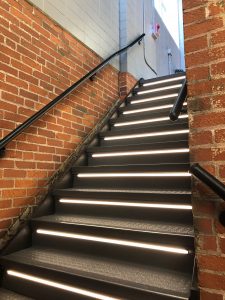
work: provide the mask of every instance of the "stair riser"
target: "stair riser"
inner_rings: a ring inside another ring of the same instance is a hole
[[[175,254],[157,253],[153,251],[149,251],[137,249],[128,249],[124,247],[114,247],[113,245],[99,244],[95,243],[78,241],[74,240],[72,241],[61,239],[54,237],[40,237],[34,239],[34,245],[37,243],[47,248],[53,247],[58,250],[62,250],[69,249],[69,251],[75,251],[83,254],[84,255],[89,255],[93,256],[98,255],[106,259],[119,259],[131,264],[138,264],[144,266],[158,267],[162,267],[166,269],[177,272],[188,273],[192,271],[191,267],[193,264],[193,255],[189,254],[184,256],[179,254]]]
[[[43,239],[47,238],[48,239],[60,241],[60,240],[74,244],[83,244],[85,245],[90,244],[97,248],[106,247],[117,249],[118,248],[123,248],[126,252],[128,248],[130,252],[134,252],[137,250],[138,254],[141,251],[151,254],[154,250],[148,250],[140,248],[137,248],[113,244],[108,244],[105,242],[90,241],[86,241],[81,239],[76,239],[65,237],[59,237],[41,234],[36,233],[36,229],[43,229],[63,232],[67,232],[72,234],[76,234],[100,237],[121,240],[133,241],[141,243],[151,243],[159,245],[168,245],[176,247],[182,247],[193,250],[193,237],[189,236],[184,236],[168,234],[154,233],[141,231],[123,230],[110,228],[99,226],[93,226],[77,225],[70,223],[51,223],[33,219],[31,223],[33,231],[33,240]],[[157,254],[159,252],[164,254],[167,252],[156,251]],[[165,230],[169,229],[169,223],[166,229]]]
[[[183,134],[170,135],[166,135],[153,137],[149,137],[131,138],[123,139],[111,140],[107,140],[101,139],[100,141],[100,145],[103,146],[107,146],[126,145],[133,145],[149,143],[168,142],[183,140],[187,140],[188,138],[188,134],[186,133],[181,133]]]
[[[150,164],[171,163],[187,163],[189,160],[189,153],[176,153],[174,154],[152,155],[137,155],[131,156],[109,157],[101,157],[96,158],[92,157],[89,157],[88,162],[89,166],[111,165],[115,165],[138,164],[146,164],[147,161]]]
[[[147,300],[151,299],[158,300],[172,300],[177,298],[173,298],[148,292],[143,290],[136,290],[131,287],[130,288],[122,286],[118,281],[118,285],[110,284],[109,282],[99,281],[94,280],[90,278],[85,278],[81,275],[69,275],[64,273],[51,271],[43,268],[39,268],[25,265],[18,263],[5,263],[9,268],[16,269],[16,271],[22,272],[50,280],[59,282],[64,284],[94,292],[113,297],[120,299],[129,299],[134,300],[138,299]],[[13,277],[6,275],[3,282],[3,286],[12,290],[15,292],[20,293],[29,297],[33,298],[35,294],[35,299],[39,300],[48,299],[60,300],[64,299],[69,300],[83,300],[92,299],[92,298],[83,296],[51,287],[45,286],[37,283],[29,282],[19,278]]]
[[[166,96],[173,94],[177,94],[180,92],[176,89],[174,90],[166,90],[159,92],[145,94],[137,95],[130,95],[126,100],[127,105],[129,103],[133,100],[135,100],[135,101],[149,98],[158,97],[167,97],[163,99],[167,99],[168,97]],[[173,96],[175,97],[171,97],[175,102],[175,100],[177,96]],[[155,100],[158,101],[158,100],[159,99]]]
[[[126,188],[145,189],[156,189],[160,190],[167,189],[190,189],[191,185],[191,181],[189,177],[173,178],[163,177],[151,178],[153,177],[148,178],[144,177],[136,178],[138,177],[132,178],[107,178],[103,176],[102,178],[79,178],[75,175],[74,182],[74,188],[84,188],[88,186],[90,188],[102,188],[104,185],[104,188],[109,188],[116,189],[121,188],[128,189]]]
[[[122,113],[124,111],[128,110],[139,109],[158,106],[170,104],[172,104],[174,103],[174,98],[166,98],[164,99],[160,99],[152,101],[144,102],[142,103],[132,104],[128,102],[126,106],[124,107],[121,106],[119,109],[119,112]]]
[[[98,191],[94,192],[79,192],[75,190],[71,189],[72,190],[56,190],[54,193],[56,199],[65,198],[85,199],[89,200],[93,199],[94,200],[118,201],[133,202],[146,202],[163,203],[186,204],[190,205],[191,201],[191,195],[173,194],[155,194],[127,193],[123,193],[117,192],[119,193],[102,192]],[[63,205],[56,201],[56,206],[59,205]]]
[[[171,108],[162,108],[164,109],[160,109],[152,111],[148,111],[138,112],[130,114],[120,114],[120,116],[116,121],[120,122],[121,121],[126,121],[139,120],[143,118],[155,118],[160,117],[169,116],[169,115]]]
[[[127,207],[118,207],[94,205],[65,204],[57,202],[56,209],[56,213],[69,215],[73,214],[82,215],[102,217],[112,217],[124,219],[128,217],[138,221],[142,220],[147,222],[148,220],[155,221],[159,221],[166,220],[167,222],[185,224],[192,224],[192,211],[190,210],[167,209],[151,208],[139,208],[135,207],[131,208]]]
[[[187,140],[181,140],[177,142],[160,143],[140,144],[131,146],[127,146],[109,147],[89,147],[87,151],[88,154],[90,155],[94,153],[104,153],[119,152],[134,151],[138,151],[157,150],[170,150],[184,148],[188,149],[189,148]]]
[[[147,126],[151,126],[153,127],[159,125],[165,128],[164,130],[165,130],[169,129],[167,128],[174,124],[173,122],[169,120],[164,120],[166,121],[158,121],[135,124],[132,124],[124,126],[114,126],[114,124],[111,124],[111,131],[114,132],[118,132],[122,130],[133,130],[141,128],[146,128]],[[176,124],[182,124],[184,123],[184,119],[178,119],[176,122]],[[137,121],[143,121],[148,119],[150,118],[141,118],[139,117]],[[121,118],[121,122],[127,122],[126,120],[122,119]],[[133,121],[131,122],[135,121],[132,119],[128,121]],[[164,117],[169,117],[167,116],[166,116]]]

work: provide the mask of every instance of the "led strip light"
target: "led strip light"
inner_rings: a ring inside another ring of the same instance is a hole
[[[123,114],[130,114],[142,112],[148,111],[152,111],[164,109],[173,107],[173,104],[167,104],[169,105],[165,105],[152,107],[140,109],[131,110],[123,111]]]
[[[185,79],[185,76],[181,76],[179,77],[178,77],[167,79],[156,81],[148,83],[143,84],[143,86],[150,86],[164,83],[176,81],[180,80]]]
[[[119,300],[119,298],[110,297],[102,294],[79,288],[58,282],[56,281],[50,280],[24,273],[15,271],[16,270],[7,270],[7,275],[11,276],[38,283],[44,285],[60,289],[66,291],[85,296],[96,299],[103,300]]]
[[[136,242],[125,240],[106,238],[101,237],[97,236],[93,236],[80,234],[76,234],[67,232],[55,231],[42,229],[38,229],[35,231],[39,234],[54,236],[67,238],[84,240],[110,244],[125,246],[139,248],[151,250],[155,250],[180,254],[188,254],[189,252],[188,250],[181,248],[162,246],[154,244],[146,243]]]
[[[182,87],[182,84],[175,84],[177,85],[173,85],[165,87],[153,89],[148,90],[144,91],[137,92],[138,95],[149,93],[157,92],[166,90],[178,88]]]
[[[174,94],[170,94],[162,96],[152,97],[144,99],[138,100],[131,100],[131,102],[129,103],[133,104],[137,104],[146,102],[159,100],[171,98],[174,98],[178,96],[178,93],[172,93]]]
[[[155,208],[166,209],[191,210],[193,206],[189,205],[180,205],[172,204],[152,203],[146,203],[126,202],[106,201],[85,200],[75,199],[69,199],[63,198],[59,200],[60,203],[71,204],[93,205],[106,206],[112,206],[127,207],[146,208]]]
[[[124,111],[123,114],[131,114],[144,112],[151,111],[159,110],[173,107],[173,104],[170,104],[166,105],[158,106],[146,108],[141,109],[129,110]],[[187,106],[187,102],[186,102],[182,104],[184,105],[182,106]]]
[[[103,178],[116,177],[189,177],[192,175],[188,172],[145,172],[133,173],[129,172],[131,173],[78,173],[77,176],[79,178],[100,178],[105,177]]]
[[[151,137],[161,136],[165,135],[182,134],[187,133],[190,131],[187,129],[183,129],[185,130],[180,130],[168,131],[160,132],[144,133],[136,134],[124,135],[112,136],[104,137],[104,140],[118,140],[134,138]]]
[[[107,157],[115,157],[126,156],[143,155],[149,155],[166,154],[184,153],[188,153],[190,149],[186,148],[182,148],[184,149],[176,149],[158,150],[150,150],[138,151],[120,152],[102,153],[96,153],[92,154],[92,157],[96,158]]]
[[[163,121],[170,121],[170,118],[168,117],[161,117],[159,118],[147,119],[135,121],[125,122],[118,122],[113,125],[116,127],[127,126],[132,125],[148,123],[151,123]],[[186,114],[184,114],[179,116],[179,119],[183,119],[188,118],[188,115]]]

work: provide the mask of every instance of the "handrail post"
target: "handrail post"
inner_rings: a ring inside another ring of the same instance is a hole
[[[209,187],[219,196],[225,201],[225,185],[208,172],[204,169],[198,164],[196,163],[197,164],[193,164],[190,169],[191,173],[194,175]],[[219,219],[222,225],[225,226],[225,211],[222,211],[219,216]]]
[[[208,186],[218,195],[224,200],[225,200],[225,185],[212,175],[204,169],[198,164],[196,163],[197,164],[193,164],[190,169],[191,173],[201,180],[203,182]]]
[[[181,89],[175,102],[169,114],[171,121],[173,121],[177,120],[181,112],[183,105],[184,102],[186,98],[187,94],[187,85],[186,78],[183,82]]]

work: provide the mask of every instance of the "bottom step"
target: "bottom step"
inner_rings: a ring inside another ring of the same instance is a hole
[[[154,267],[147,265],[138,264],[112,259],[79,253],[61,251],[52,249],[44,249],[37,247],[32,247],[1,258],[2,264],[6,266],[6,271],[10,270],[65,284],[65,273],[69,277],[67,283],[75,288],[87,289],[96,293],[95,289],[115,299],[136,299],[137,295],[141,299],[189,299],[190,288],[191,284],[191,276],[185,273],[168,270],[164,268]],[[6,274],[3,284],[4,287],[8,288],[12,286],[17,289],[22,288],[24,292],[33,290],[33,282],[11,276]],[[49,287],[36,281],[35,286],[40,290],[40,294],[44,295],[44,290]],[[67,296],[59,299],[74,299]],[[56,295],[61,292],[58,287]],[[15,282],[19,283],[16,286],[11,284]],[[85,280],[89,280],[89,283],[85,285]],[[73,297],[78,296],[73,293]],[[38,296],[37,299],[42,299]],[[58,299],[58,295],[55,299]]]
[[[13,292],[6,289],[0,288],[0,299],[3,300],[31,300],[35,298],[29,298],[18,294]]]

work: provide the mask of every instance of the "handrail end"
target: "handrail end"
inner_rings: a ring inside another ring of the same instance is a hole
[[[5,147],[1,147],[3,148],[0,148],[0,158],[4,156],[6,148],[5,150]]]
[[[197,167],[200,167],[199,163],[192,163],[191,165],[191,169],[193,169]]]
[[[169,117],[171,121],[176,121],[178,119],[178,115],[171,110],[169,114]]]
[[[219,220],[222,225],[225,226],[225,210],[221,212],[219,216]]]
[[[144,78],[140,78],[138,82],[139,87],[142,87],[144,83]]]

